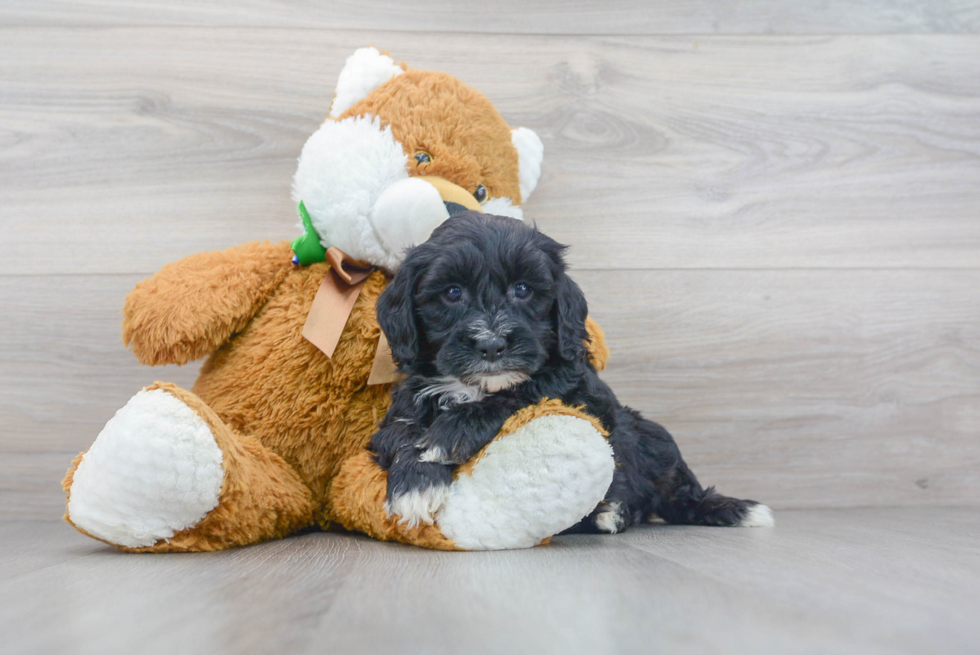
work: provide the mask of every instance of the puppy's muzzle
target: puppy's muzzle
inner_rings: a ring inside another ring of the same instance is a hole
[[[494,337],[476,340],[474,346],[476,350],[481,356],[483,361],[490,363],[494,363],[501,359],[507,346],[507,341],[502,337]]]

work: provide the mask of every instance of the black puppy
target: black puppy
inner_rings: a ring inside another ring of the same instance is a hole
[[[407,378],[395,390],[391,407],[370,444],[380,466],[388,471],[387,511],[412,525],[429,522],[445,498],[455,466],[467,461],[493,439],[511,413],[546,398],[557,398],[570,405],[583,406],[608,429],[616,463],[613,481],[603,502],[572,531],[616,533],[656,515],[671,523],[725,526],[772,525],[770,508],[753,501],[731,498],[703,489],[682,458],[673,438],[664,428],[619,403],[611,390],[601,381],[587,357],[586,301],[579,287],[568,277],[563,257],[565,246],[512,218],[466,212],[446,221],[425,243],[411,250],[377,305],[378,320],[387,337],[396,363]]]

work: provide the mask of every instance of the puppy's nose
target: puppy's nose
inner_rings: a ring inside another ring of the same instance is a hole
[[[478,341],[476,345],[477,350],[482,354],[482,358],[489,362],[496,362],[501,356],[506,346],[506,340],[500,336],[492,338]]]

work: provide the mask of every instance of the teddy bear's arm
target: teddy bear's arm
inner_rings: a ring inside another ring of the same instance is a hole
[[[377,539],[399,541],[427,548],[447,550],[480,550],[530,547],[576,524],[602,500],[613,478],[614,461],[604,428],[597,419],[552,399],[519,410],[506,421],[497,438],[462,466],[457,467],[449,496],[435,517],[435,524],[422,523],[412,526],[388,514],[386,507],[387,474],[371,451],[363,449],[344,462],[328,489],[328,518],[349,529],[367,533]]]
[[[602,371],[606,366],[610,356],[610,352],[602,328],[591,317],[587,317],[586,322],[586,329],[589,339],[586,345],[589,359],[597,371]]]
[[[138,283],[125,299],[122,329],[124,343],[131,348],[140,362],[147,365],[180,364],[206,356],[246,324],[292,268],[290,246],[286,243],[253,242],[223,251],[199,253],[165,266],[151,277]]]

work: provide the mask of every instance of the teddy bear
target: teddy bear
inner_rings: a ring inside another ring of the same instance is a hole
[[[578,522],[601,501],[611,482],[614,464],[606,433],[596,419],[551,399],[513,414],[493,441],[457,471],[446,501],[426,509],[434,520],[413,525],[385,509],[386,477],[367,447],[389,404],[393,369],[373,306],[409,247],[424,241],[435,227],[467,208],[523,220],[521,206],[538,182],[543,151],[541,140],[528,128],[511,129],[485,96],[446,73],[413,69],[372,47],[356,50],[341,70],[328,117],[303,147],[292,186],[305,233],[291,243],[252,242],[220,252],[198,253],[166,266],[136,286],[124,300],[122,338],[143,365],[180,364],[206,357],[192,390],[159,381],[137,392],[107,423],[90,448],[75,458],[62,484],[68,497],[65,519],[83,533],[129,552],[213,551],[283,537],[311,527],[338,527],[380,538],[444,551],[534,547]],[[600,328],[589,321],[589,349],[595,365],[603,366],[608,354]]]

